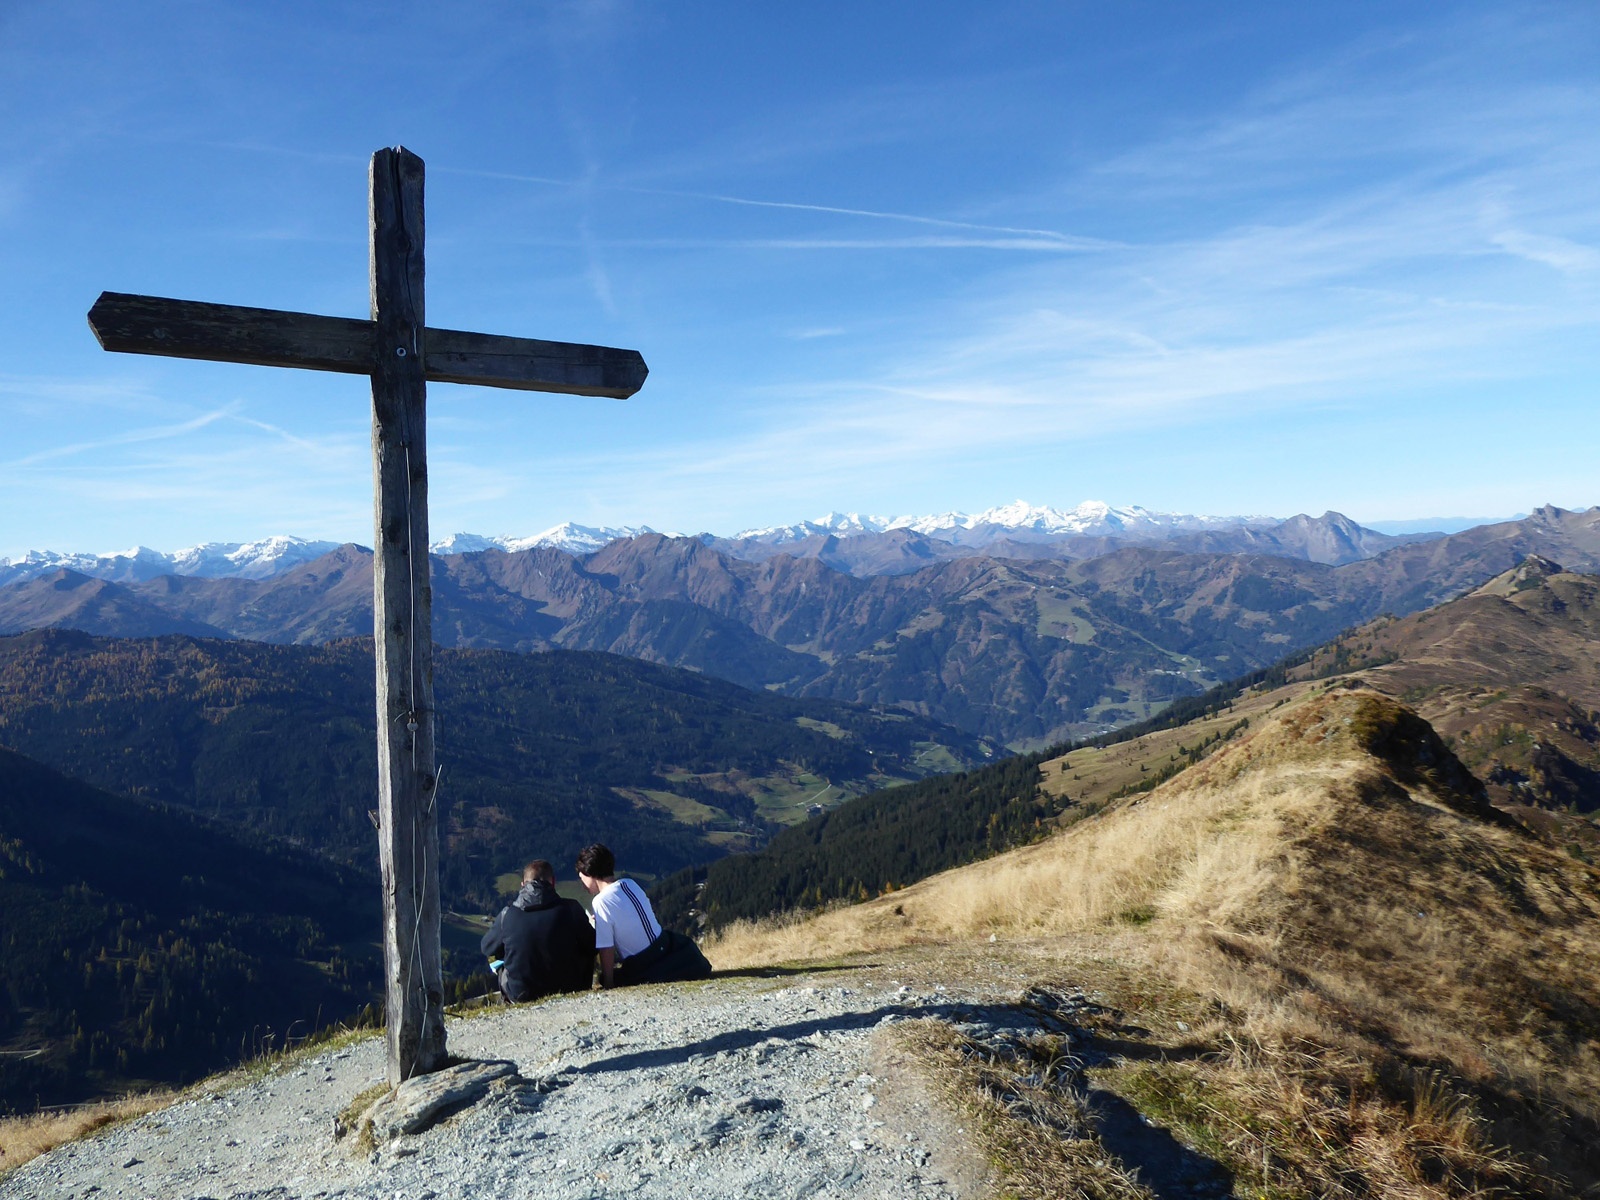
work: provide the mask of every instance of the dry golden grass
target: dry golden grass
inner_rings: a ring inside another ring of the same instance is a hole
[[[717,967],[737,967],[787,959],[833,957],[852,952],[887,949],[908,943],[994,934],[1008,938],[1059,935],[1089,930],[1116,920],[1139,925],[1159,915],[1210,911],[1217,918],[1248,908],[1272,878],[1295,874],[1295,864],[1285,861],[1285,823],[1315,820],[1323,788],[1352,768],[1344,765],[1310,774],[1290,766],[1257,774],[1226,787],[1204,787],[1173,795],[1171,785],[1048,840],[970,867],[946,872],[866,904],[837,909],[814,918],[734,924],[707,948]]]
[[[1485,822],[1447,754],[1400,705],[1367,689],[1312,693],[1155,792],[1115,805],[1043,842],[811,920],[732,928],[707,951],[718,967],[845,955],[984,938],[1096,940],[1144,982],[1137,1000],[1154,1028],[1174,1005],[1206,1014],[1178,1059],[1122,1064],[1105,1080],[1269,1194],[1424,1196],[1574,1194],[1600,1184],[1600,873],[1516,830]]]
[[[1236,1194],[1304,1198],[1379,1196],[1423,1200],[1455,1197],[1572,1194],[1559,1183],[1497,1146],[1473,1096],[1455,1089],[1441,1074],[1419,1073],[1379,1080],[1366,1060],[1243,1040],[1235,1036],[1225,1051],[1214,1057],[1182,1062],[1159,1061],[1126,1064],[1093,1072],[1101,1081],[1134,1101],[1143,1114],[1179,1131],[1196,1149],[1231,1168],[1236,1178]]]
[[[1054,1200],[1066,1194],[1086,1200],[1150,1200],[1152,1194],[1094,1136],[1092,1119],[1073,1094],[1049,1084],[1061,1050],[1057,1039],[1045,1039],[1031,1049],[1029,1063],[992,1063],[967,1039],[939,1021],[920,1020],[905,1023],[897,1034],[902,1045],[915,1054],[947,1103],[961,1112],[973,1127],[980,1149],[1005,1186],[1005,1194],[1020,1200]],[[1062,1180],[1071,1179],[1071,1192],[1063,1192]],[[1021,1069],[1028,1069],[1031,1079],[1018,1078]]]
[[[171,1103],[174,1098],[172,1093],[152,1092],[88,1105],[68,1110],[38,1113],[25,1116],[0,1118],[0,1177],[59,1145],[85,1137],[113,1124],[136,1117]]]
[[[1101,748],[1086,748],[1041,764],[1041,787],[1052,796],[1067,795],[1078,805],[1098,807],[1126,789],[1149,783],[1151,776],[1173,764],[1184,749],[1223,733],[1245,718],[1255,728],[1276,709],[1304,696],[1313,685],[1302,682],[1280,688],[1246,692],[1221,712],[1175,728],[1147,734],[1139,738]]]

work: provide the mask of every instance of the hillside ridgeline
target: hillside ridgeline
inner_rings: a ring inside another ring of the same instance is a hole
[[[889,950],[994,938],[1049,961],[1070,960],[1073,979],[1106,989],[1160,1045],[1106,1063],[1091,1075],[1225,1164],[1239,1183],[1293,1196],[1518,1194],[1576,1196],[1600,1178],[1600,870],[1537,839],[1489,805],[1485,790],[1420,716],[1356,680],[1304,693],[1206,759],[1149,792],[1126,797],[1047,839],[867,902],[806,919],[733,926],[709,951],[719,968]]]
[[[1152,715],[1165,704],[1327,640],[1383,613],[1410,614],[1480,585],[1535,553],[1580,570],[1600,570],[1600,508],[1574,513],[1547,506],[1524,519],[1388,549],[1338,565],[1288,555],[1290,544],[1223,545],[1205,539],[1152,546],[1105,546],[1072,561],[1040,559],[998,543],[951,558],[933,556],[888,573],[851,574],[821,558],[783,551],[756,562],[720,552],[698,539],[649,535],[623,540],[578,558],[551,548],[449,555],[433,561],[435,636],[438,645],[536,651],[558,647],[612,652],[701,671],[752,688],[900,708],[1024,750],[1084,737]],[[265,580],[166,576],[133,584],[94,579],[64,569],[0,588],[0,631],[55,626],[117,636],[183,633],[308,644],[371,633],[371,554],[348,545]]]
[[[1484,780],[1497,803],[1518,809],[1567,810],[1584,815],[1600,812],[1600,577],[1570,572],[1548,559],[1535,556],[1453,603],[1400,620],[1380,619],[1315,652],[1293,675],[1308,678],[1334,671],[1353,675],[1412,706],[1437,728],[1467,765]]]
[[[533,856],[569,865],[583,844],[604,839],[635,872],[658,874],[763,843],[772,832],[804,817],[810,806],[984,760],[987,748],[967,735],[911,715],[747,691],[720,680],[612,655],[444,650],[437,657],[436,694],[445,852],[441,870],[447,903],[485,912],[498,904],[499,878]],[[373,678],[370,641],[294,646],[174,637],[149,640],[109,640],[69,631],[41,631],[0,640],[0,742],[107,791],[181,805],[239,828],[290,840],[344,861],[369,864],[374,849],[368,812],[375,789]]]
[[[873,794],[782,835],[757,854],[733,857],[661,882],[656,891],[661,909],[682,928],[717,928],[731,921],[870,896],[1031,840],[1102,809],[1109,802],[1148,790],[1200,762],[1306,692],[1315,680],[1354,679],[1416,707],[1487,785],[1489,797],[1552,842],[1600,858],[1600,595],[1600,577],[1574,574],[1534,556],[1467,596],[1406,619],[1380,618],[1321,647],[1197,696],[1177,701],[1156,717],[1082,743]]]

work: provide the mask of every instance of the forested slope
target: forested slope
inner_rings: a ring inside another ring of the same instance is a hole
[[[7,750],[0,750],[0,1050],[0,1112],[67,1102],[142,1082],[182,1082],[325,1023],[348,1019],[381,993],[377,875],[232,832],[191,812],[109,795]]]
[[[835,899],[861,900],[1032,839],[1066,806],[1039,793],[1038,768],[1043,754],[1016,756],[978,771],[951,774],[874,793],[778,834],[763,851],[735,856],[675,874],[652,888],[652,897],[664,920],[686,931],[698,927],[689,910],[701,911],[712,929],[739,918],[756,918],[778,910],[820,906]]]
[[[779,819],[802,815],[810,795],[833,799],[983,760],[985,748],[975,739],[922,718],[746,690],[714,678],[610,655],[453,650],[437,654],[436,695],[446,851],[442,867],[447,902],[486,910],[496,903],[495,878],[537,855],[567,866],[583,843],[606,839],[629,870],[657,874],[765,842]],[[38,631],[0,641],[0,742],[106,790],[188,806],[236,826],[290,839],[352,862],[370,863],[375,786],[373,671],[369,641],[293,646],[191,638],[105,639],[69,631]]]

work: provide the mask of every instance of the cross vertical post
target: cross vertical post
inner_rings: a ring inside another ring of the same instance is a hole
[[[440,931],[438,785],[435,755],[425,420],[424,165],[419,157],[399,147],[375,152],[369,167],[370,280],[371,315],[375,330],[371,388],[375,510],[374,598],[380,859],[384,893],[383,942],[387,1021],[387,1069],[390,1086],[442,1067],[445,1056]]]

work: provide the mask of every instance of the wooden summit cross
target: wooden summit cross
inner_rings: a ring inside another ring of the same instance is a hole
[[[400,147],[375,152],[369,170],[370,283],[371,321],[104,292],[89,313],[89,324],[105,350],[370,375],[375,499],[374,578],[380,857],[383,883],[388,1071],[390,1086],[445,1065],[440,938],[439,864],[425,448],[425,392],[427,380],[623,399],[639,391],[648,369],[637,351],[426,328],[424,322],[424,163],[419,157]]]

